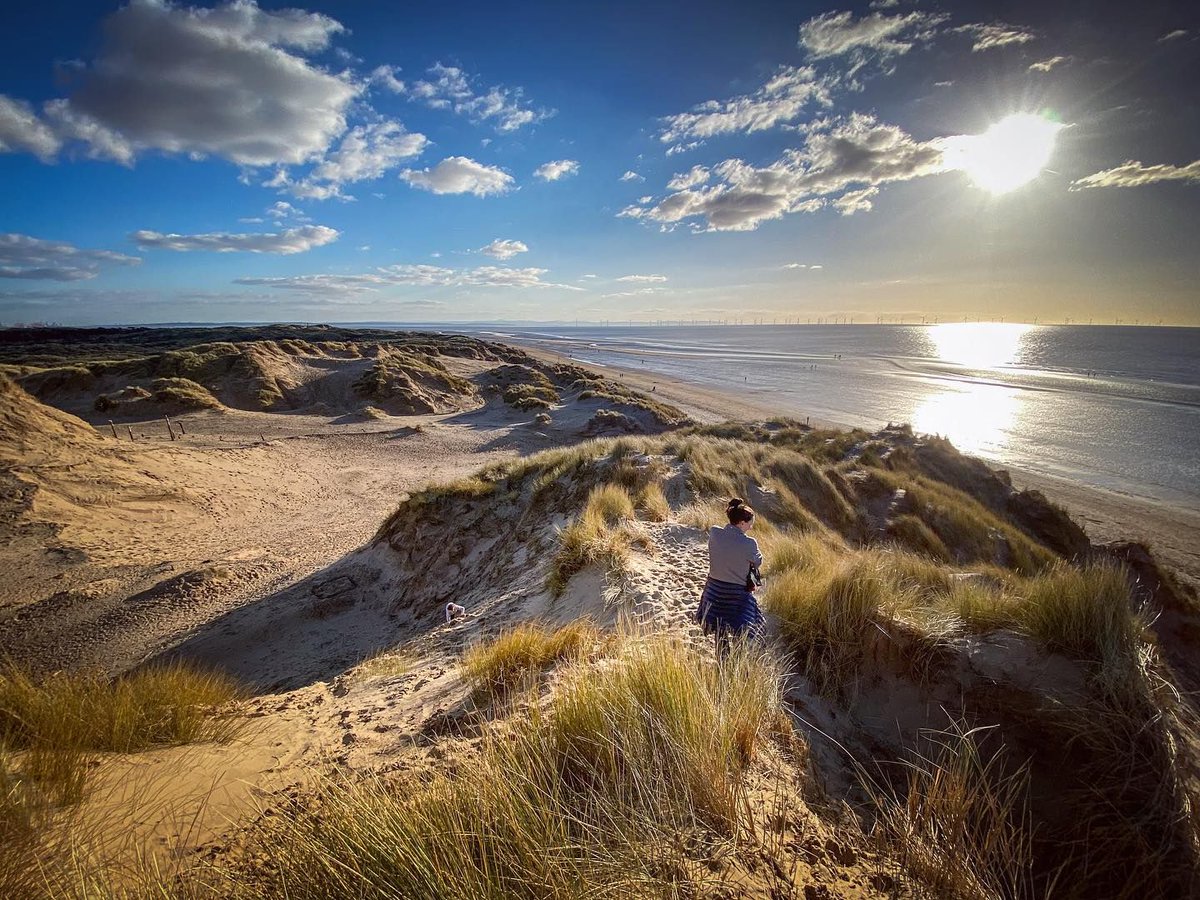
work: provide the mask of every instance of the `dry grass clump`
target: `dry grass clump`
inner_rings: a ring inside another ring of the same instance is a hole
[[[738,816],[740,777],[767,736],[787,726],[779,705],[778,675],[764,653],[744,648],[716,666],[707,657],[675,640],[659,638],[640,646],[631,644],[617,664],[600,669],[570,671],[551,699],[550,711],[538,745],[559,760],[560,777],[574,789],[601,793],[607,801],[632,810],[651,811],[656,821],[682,828],[698,821],[719,833],[732,833]]]
[[[887,525],[888,534],[907,549],[943,562],[950,562],[952,555],[941,538],[918,517],[906,514],[893,518]]]
[[[375,780],[328,784],[317,805],[273,818],[258,836],[257,847],[270,866],[242,873],[227,871],[219,894],[235,898],[286,896],[295,900],[514,898],[642,898],[676,896],[687,889],[679,846],[681,829],[711,844],[736,833],[749,807],[740,791],[741,778],[764,740],[781,725],[777,673],[763,655],[735,652],[720,671],[709,656],[662,637],[627,643],[624,652],[603,667],[580,664],[565,673],[563,683],[545,707],[535,707],[504,735],[489,739],[471,765],[422,785]]]
[[[524,623],[505,631],[494,640],[473,645],[464,654],[462,666],[465,678],[479,691],[496,695],[506,692],[529,676],[559,661],[579,657],[601,641],[601,631],[589,619],[581,619],[552,631],[541,623]]]
[[[0,896],[17,900],[48,897],[107,896],[107,887],[84,872],[75,846],[83,839],[65,808],[83,799],[88,777],[100,752],[131,752],[159,746],[231,738],[237,723],[221,709],[242,694],[229,679],[179,665],[145,670],[112,681],[98,674],[55,674],[40,682],[10,664],[0,671]]]
[[[982,633],[1012,627],[1015,619],[1013,598],[1005,593],[996,582],[977,578],[961,577],[954,580],[941,603],[942,609],[962,622],[971,631]]]
[[[562,594],[573,575],[590,565],[601,563],[611,568],[620,568],[628,557],[631,540],[630,531],[620,524],[634,517],[635,507],[633,499],[625,488],[617,485],[603,484],[592,489],[579,516],[562,530],[559,536],[559,548],[551,562],[546,582],[547,587],[556,597]]]
[[[133,752],[150,747],[229,738],[235,726],[232,718],[219,712],[220,708],[241,696],[241,690],[227,677],[178,664],[140,671],[114,680],[97,673],[56,673],[40,681],[11,665],[0,672],[0,739],[8,748],[18,750],[50,749],[96,751]]]
[[[879,622],[890,620],[895,610],[913,605],[914,592],[897,581],[880,558],[874,554],[849,552],[841,555],[826,553],[811,557],[771,578],[764,599],[765,608],[779,618],[781,631],[806,672],[816,679],[821,688],[838,690],[851,683],[861,664],[866,643],[871,639]]]
[[[150,390],[154,401],[184,409],[202,409],[219,407],[220,403],[207,388],[187,378],[159,378],[150,383]]]
[[[848,530],[857,518],[853,508],[838,491],[826,475],[804,456],[789,450],[777,450],[775,457],[763,465],[763,474],[781,483],[801,502],[803,506],[824,523],[840,531]]]
[[[705,531],[712,526],[726,521],[726,502],[717,498],[709,498],[694,501],[683,505],[676,511],[675,516],[676,521],[685,526]]]
[[[1132,604],[1127,571],[1122,566],[1108,562],[1095,562],[1080,568],[1061,563],[1033,578],[1025,579],[1016,587],[1018,598],[1011,611],[1019,627],[1050,650],[1096,665],[1106,678],[1119,678],[1137,663],[1144,623]]]
[[[960,900],[991,900],[996,897],[1034,898],[1032,828],[1028,806],[1028,772],[1023,767],[1005,773],[1003,752],[985,756],[977,740],[977,732],[959,728],[933,737],[934,752],[928,757],[918,756],[906,765],[904,782],[899,788],[879,786],[867,778],[868,789],[876,814],[873,836],[932,897]]]
[[[648,521],[665,522],[670,518],[671,508],[661,485],[655,481],[642,487],[636,497],[636,507]]]
[[[920,520],[933,534],[952,559],[962,562],[994,562],[1028,575],[1033,575],[1055,562],[1055,555],[1009,523],[1001,519],[971,496],[947,484],[917,475],[873,469],[871,474],[892,490],[904,490],[913,517]],[[903,536],[916,542],[905,541],[911,548],[937,556],[938,544],[930,542],[926,534],[917,535],[913,526],[900,525]]]

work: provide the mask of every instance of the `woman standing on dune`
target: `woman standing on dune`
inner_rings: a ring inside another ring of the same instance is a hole
[[[718,659],[728,654],[734,638],[756,634],[761,628],[763,620],[753,593],[761,583],[759,571],[763,558],[756,541],[747,534],[753,525],[755,512],[738,497],[729,501],[726,512],[730,523],[724,527],[714,526],[709,529],[709,574],[696,617],[707,634],[715,634]]]

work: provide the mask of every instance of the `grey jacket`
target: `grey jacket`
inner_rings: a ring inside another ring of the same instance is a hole
[[[757,567],[762,564],[763,558],[756,541],[732,524],[723,527],[714,526],[709,529],[709,577],[719,581],[737,584],[745,584],[750,565]]]

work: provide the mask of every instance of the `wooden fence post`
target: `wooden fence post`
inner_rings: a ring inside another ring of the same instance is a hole
[[[114,438],[118,437],[116,429],[114,424],[112,420],[108,420],[108,423],[112,432]]]
[[[135,439],[134,434],[131,427],[127,425],[127,428],[130,441],[133,442]]]
[[[172,441],[174,441],[177,439],[169,417],[163,416],[167,426],[169,435]]]

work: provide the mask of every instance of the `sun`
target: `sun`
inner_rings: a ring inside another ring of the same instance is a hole
[[[953,137],[946,141],[945,156],[947,167],[965,172],[974,184],[996,195],[1007,193],[1033,180],[1042,170],[1051,156],[1061,124],[1034,114],[1021,113],[1011,115],[995,123],[982,134]]]

